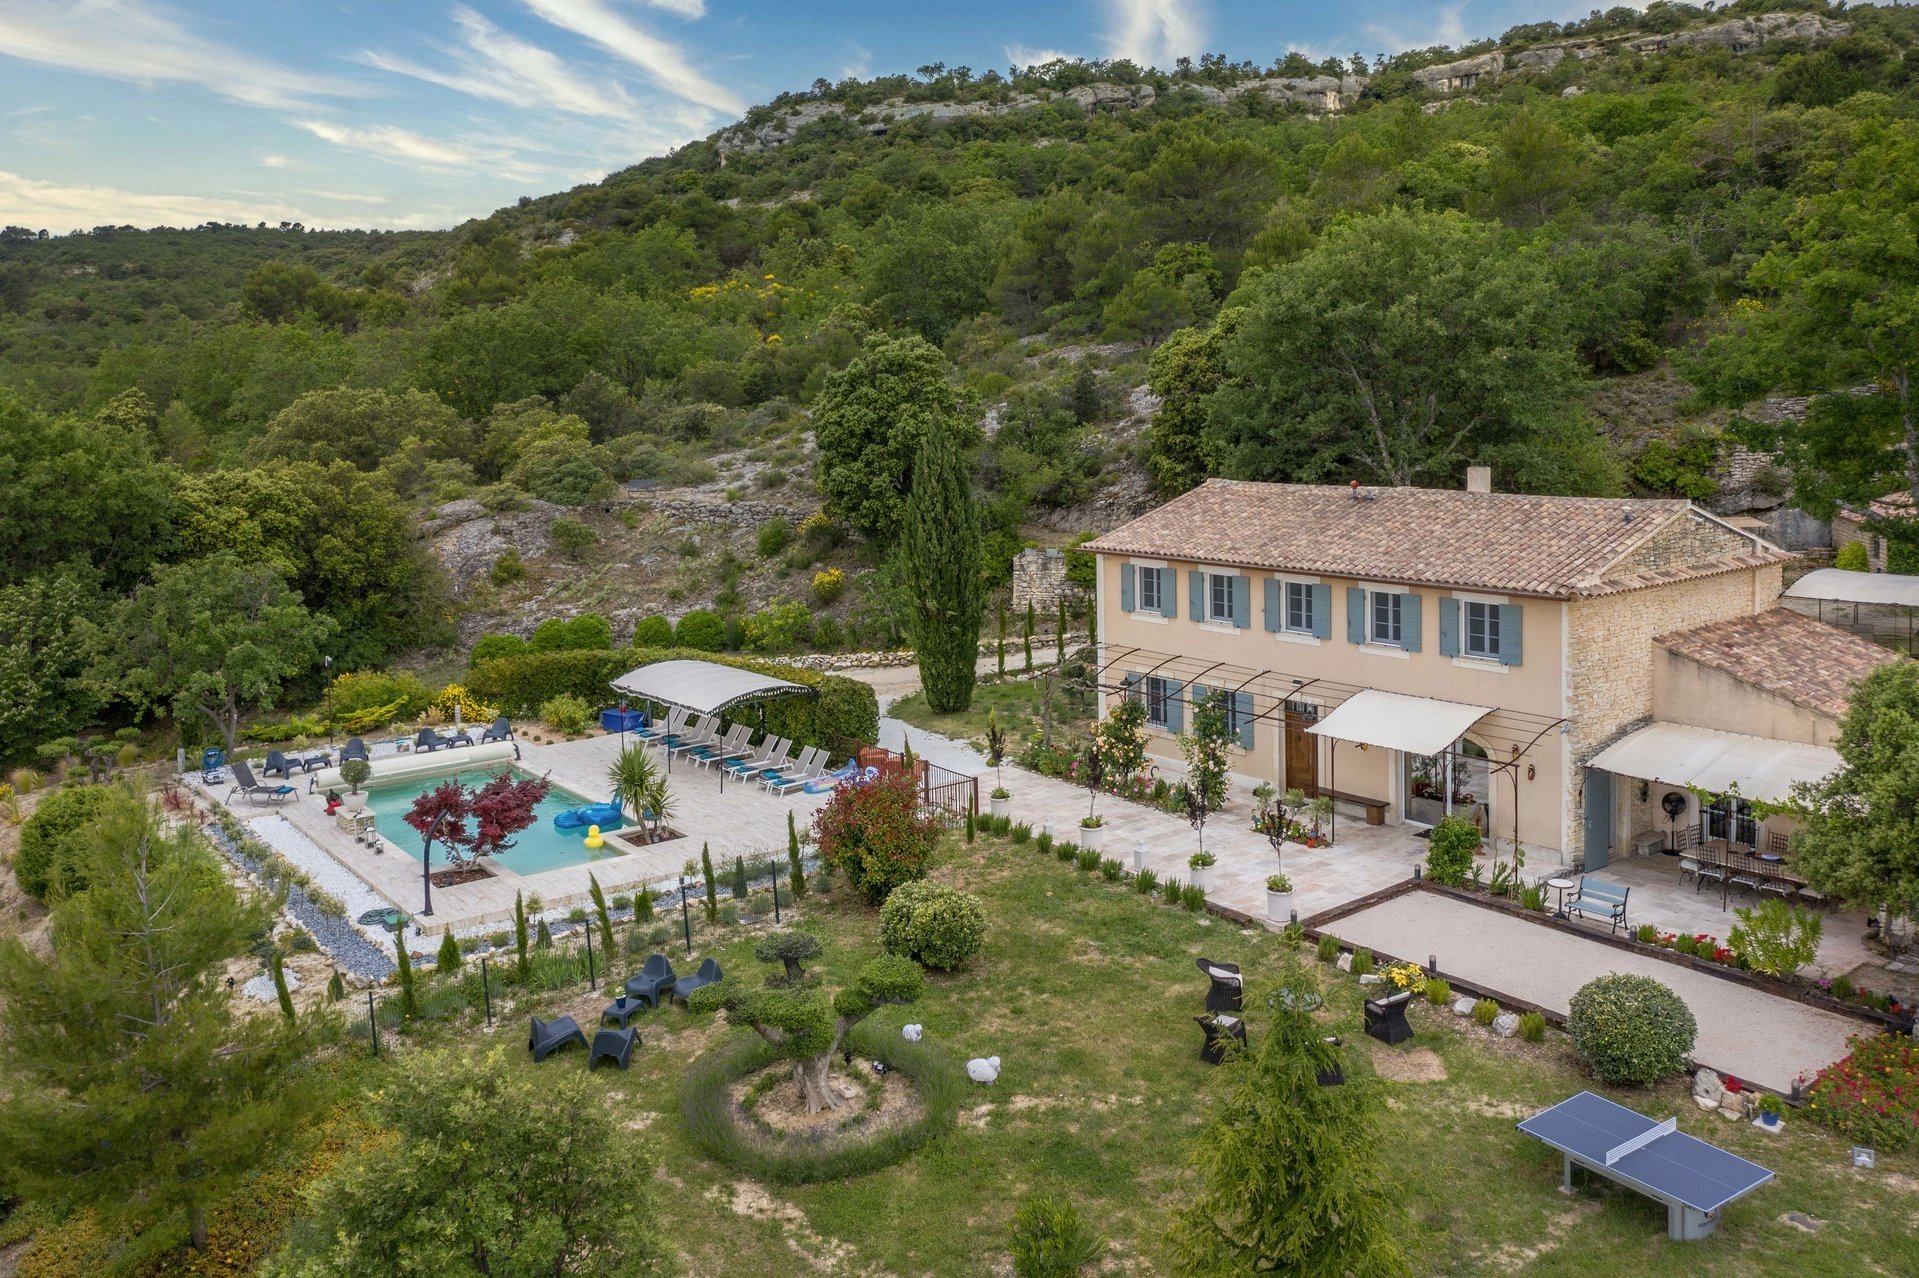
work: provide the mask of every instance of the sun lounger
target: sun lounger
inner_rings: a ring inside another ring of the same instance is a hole
[[[750,725],[736,724],[731,727],[721,739],[709,745],[695,748],[687,752],[687,756],[703,767],[729,759],[739,757],[747,752],[747,742],[751,735]]]
[[[236,785],[230,789],[227,797],[229,801],[238,793],[250,799],[264,798],[273,803],[297,796],[296,788],[289,784],[267,785],[258,781],[248,764],[242,760],[236,760],[231,764]]]
[[[783,765],[790,753],[791,742],[785,738],[772,737],[763,742],[763,749],[756,754],[747,758],[727,762],[723,766],[727,772],[742,779],[748,779],[768,769]]]
[[[675,735],[685,723],[690,712],[682,708],[671,708],[664,722],[656,720],[647,726],[637,730],[635,735],[645,742],[661,742]]]
[[[829,753],[823,749],[815,749],[810,761],[803,758],[799,768],[789,777],[768,777],[761,783],[775,795],[783,795],[802,788],[823,776]]]
[[[717,716],[704,716],[689,724],[677,737],[666,742],[667,752],[685,754],[692,751],[717,744],[720,739],[721,720]]]

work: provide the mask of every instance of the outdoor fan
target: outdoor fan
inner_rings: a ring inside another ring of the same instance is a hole
[[[1687,807],[1686,795],[1677,791],[1669,791],[1661,798],[1661,807],[1669,820],[1669,828],[1668,846],[1665,850],[1666,855],[1678,855],[1674,844],[1673,829],[1676,829],[1676,822]]]

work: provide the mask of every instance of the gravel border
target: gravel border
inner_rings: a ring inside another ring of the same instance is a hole
[[[349,974],[363,981],[382,982],[396,970],[395,962],[386,951],[363,935],[350,921],[322,910],[298,884],[288,883],[285,912],[308,931],[337,964]],[[262,864],[240,844],[231,839],[219,823],[215,822],[206,827],[209,836],[217,848],[251,877],[264,885],[265,879]]]

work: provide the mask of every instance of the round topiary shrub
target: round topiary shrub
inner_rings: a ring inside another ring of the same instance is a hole
[[[1647,976],[1613,973],[1592,980],[1578,990],[1571,1000],[1567,1028],[1577,1052],[1602,1082],[1644,1086],[1686,1069],[1696,1036],[1696,1020],[1684,1002],[1670,988]]]
[[[719,616],[710,610],[696,609],[684,615],[675,627],[675,639],[678,646],[709,652],[719,652],[726,648],[726,628]]]
[[[881,945],[888,953],[913,958],[924,966],[944,970],[956,968],[978,953],[983,944],[987,923],[984,908],[977,897],[958,889],[917,879],[895,887],[881,908],[879,921]]]
[[[79,838],[82,832],[102,811],[111,797],[110,787],[98,785],[69,785],[47,796],[22,825],[19,847],[14,863],[15,875],[23,891],[42,899],[55,887],[70,893],[86,887],[76,866]]]
[[[674,641],[674,631],[672,623],[663,616],[652,615],[642,619],[635,627],[631,647],[670,647]]]

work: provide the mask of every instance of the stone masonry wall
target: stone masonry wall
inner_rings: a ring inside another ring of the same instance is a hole
[[[1058,549],[1025,549],[1014,558],[1009,613],[1022,614],[1030,600],[1040,618],[1050,618],[1055,615],[1062,595],[1076,604],[1084,591],[1067,581],[1065,555]]]
[[[1771,566],[1611,595],[1573,600],[1570,605],[1567,674],[1570,760],[1573,771],[1566,800],[1570,836],[1568,852],[1581,846],[1583,838],[1583,765],[1628,728],[1651,718],[1653,637],[1667,632],[1770,608],[1782,588],[1782,566]]]
[[[1697,563],[1749,552],[1752,544],[1749,539],[1712,520],[1701,518],[1683,517],[1676,520],[1608,568],[1607,576],[1620,576],[1683,564]]]

